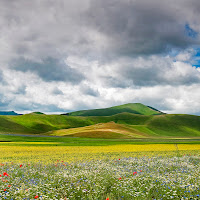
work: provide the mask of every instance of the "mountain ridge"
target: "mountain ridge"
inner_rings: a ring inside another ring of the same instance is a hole
[[[0,115],[21,115],[19,114],[14,111],[0,111]]]

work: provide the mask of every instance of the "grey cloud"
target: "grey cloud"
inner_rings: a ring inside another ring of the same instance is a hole
[[[26,94],[26,85],[22,85],[18,88],[17,89],[15,93],[15,94],[19,94],[24,95]]]
[[[32,110],[44,112],[61,112],[65,113],[63,112],[68,112],[68,110],[61,108],[54,104],[44,105],[34,103],[31,108],[30,106],[29,109]]]
[[[22,57],[26,59],[36,60],[45,59],[49,57],[58,58],[66,58],[67,55],[71,53],[76,54],[81,54],[88,51],[88,40],[86,28],[82,26],[82,21],[81,16],[87,6],[88,0],[77,1],[77,0],[70,1],[60,0],[56,1],[46,0],[42,1],[38,0],[33,1],[19,0],[16,4],[16,1],[8,1],[2,0],[0,3],[0,27],[1,25],[0,40],[1,47],[0,56],[0,62],[8,63],[8,61]]]
[[[162,53],[168,51],[172,48],[185,48],[200,41],[190,37],[185,33],[185,27],[186,23],[193,23],[193,20],[197,19],[198,14],[195,16],[191,16],[194,7],[200,7],[200,1],[193,0],[188,4],[192,5],[190,9],[186,9],[188,1],[163,1],[155,0],[125,1],[116,0],[106,1],[96,0],[91,2],[91,6],[88,12],[88,25],[108,37],[110,42],[111,50],[117,52],[118,54],[122,54],[130,56]]]
[[[54,81],[60,81],[69,82],[75,84],[77,84],[81,82],[84,78],[84,77],[81,73],[67,65],[63,62],[56,59],[50,58],[46,59],[41,61],[43,62],[36,62],[29,60],[22,59],[15,61],[12,62],[11,67],[11,68],[16,70],[19,71],[26,72],[28,71],[36,73],[37,75],[45,81],[49,82]]]
[[[200,74],[197,72],[196,74],[184,75],[175,74],[171,77],[165,77],[164,74],[167,73],[167,70],[171,70],[173,73],[173,69],[167,68],[163,69],[163,68],[159,66],[159,67],[152,66],[151,68],[133,68],[125,69],[122,73],[124,79],[127,79],[132,81],[132,85],[141,86],[146,86],[165,85],[174,85],[172,86],[181,85],[189,85],[197,83],[200,83]]]
[[[191,65],[187,63],[181,62],[175,62],[170,58],[150,57],[146,57],[146,59],[142,58],[137,59],[118,61],[118,65],[110,66],[113,70],[113,74],[106,75],[102,78],[105,85],[108,85],[108,87],[116,87],[120,88],[135,87],[146,87],[144,86],[152,87],[158,85],[169,85],[173,86],[188,85],[196,84],[200,83],[200,72],[196,68]]]
[[[106,76],[102,76],[101,78],[104,84],[105,85],[109,87],[121,88],[125,88],[124,89],[131,86],[132,84],[133,86],[133,81],[129,79],[128,81],[128,79],[124,80],[121,79],[121,76],[117,76],[105,75]]]
[[[81,90],[83,94],[92,96],[97,97],[100,95],[98,90],[94,89],[89,86],[85,85],[84,84],[81,88]]]
[[[3,85],[7,85],[8,83],[4,76],[3,72],[0,68],[0,84]]]
[[[69,112],[71,111],[66,109],[60,108],[56,105],[54,104],[42,105],[44,104],[35,103],[30,101],[30,102],[25,103],[23,102],[24,103],[16,102],[18,103],[14,102],[13,101],[12,108],[13,106],[15,110],[22,111],[36,111],[45,112],[43,113],[48,112],[53,112],[51,113],[57,112],[61,112],[66,113],[64,112]]]
[[[200,7],[200,1],[196,0],[169,1],[149,0],[142,0],[138,1],[132,0],[128,1],[112,0],[108,1],[96,0],[84,0],[80,1],[76,0],[67,1],[63,0],[55,1],[43,0],[42,2],[38,0],[32,1],[20,0],[16,3],[15,1],[7,1],[3,0],[0,4],[1,6],[0,15],[1,35],[7,45],[5,49],[2,49],[2,54],[1,59],[5,56],[8,60],[18,57],[35,60],[51,57],[59,59],[65,58],[69,55],[77,55],[81,57],[97,58],[102,62],[108,57],[113,59],[122,55],[131,56],[157,54],[169,51],[173,48],[183,49],[194,44],[199,44],[199,37],[195,38],[188,37],[185,33],[185,25],[187,24],[197,32],[200,28],[199,20],[200,15],[197,8]]]
[[[52,94],[59,95],[63,95],[64,94],[59,88],[55,87],[52,92]]]
[[[1,84],[4,80],[3,74],[1,70],[0,71],[0,82]]]
[[[5,111],[3,110],[8,110],[9,109],[9,105],[11,101],[6,98],[5,97],[4,95],[0,93],[0,110]]]

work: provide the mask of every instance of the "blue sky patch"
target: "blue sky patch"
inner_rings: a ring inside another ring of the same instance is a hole
[[[198,32],[197,32],[188,25],[190,24],[186,24],[185,27],[185,34],[189,37],[195,39],[197,38],[198,34]]]

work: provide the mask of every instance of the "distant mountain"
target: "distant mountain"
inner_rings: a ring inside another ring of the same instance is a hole
[[[0,115],[21,115],[13,111],[0,111]]]
[[[112,107],[108,108],[98,109],[84,110],[67,113],[64,115],[79,116],[109,116],[125,112],[134,114],[147,115],[156,115],[165,114],[160,111],[154,108],[144,105],[140,103],[128,103],[130,104],[126,104]]]

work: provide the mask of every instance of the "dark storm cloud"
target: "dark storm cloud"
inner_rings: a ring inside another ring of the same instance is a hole
[[[197,42],[196,38],[189,36],[186,27],[190,27],[190,32],[195,32],[188,23],[193,23],[193,19],[197,19],[199,17],[199,13],[194,17],[190,15],[196,7],[200,7],[200,1],[176,1],[168,0],[170,1],[148,0],[132,1],[124,0],[125,1],[115,0],[106,1],[96,0],[91,2],[91,6],[88,15],[88,26],[92,26],[96,30],[106,35],[110,40],[110,44],[113,50],[120,54],[123,54],[131,56],[136,55],[154,54],[166,52],[173,48],[178,48],[183,49]],[[190,6],[188,10],[186,6]]]
[[[84,78],[84,76],[79,72],[69,66],[68,66],[63,62],[56,59],[50,58],[46,59],[41,61],[43,62],[34,62],[30,60],[21,59],[16,61],[13,61],[11,65],[13,66],[11,68],[16,70],[19,71],[26,72],[28,71],[36,73],[37,75],[45,81],[47,82],[56,81],[60,81],[69,82],[75,84],[77,84],[81,82]]]

